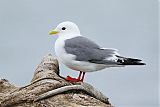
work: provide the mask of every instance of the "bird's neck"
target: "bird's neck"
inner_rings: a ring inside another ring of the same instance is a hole
[[[73,34],[67,34],[59,35],[59,38],[68,39],[79,36],[82,36],[79,34],[75,34],[71,33]]]

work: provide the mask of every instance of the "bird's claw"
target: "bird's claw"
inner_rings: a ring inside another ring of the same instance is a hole
[[[82,80],[75,78],[73,78],[69,76],[67,76],[66,79],[67,81],[74,82],[80,82]]]

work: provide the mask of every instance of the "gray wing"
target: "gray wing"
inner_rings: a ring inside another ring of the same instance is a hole
[[[65,47],[64,45],[65,50],[68,54],[72,54],[76,56],[76,59],[74,60],[81,61],[85,61],[93,63],[102,64],[118,64],[118,62],[111,60],[106,60],[108,59],[114,55],[116,50],[112,49],[103,49],[92,41],[84,37],[79,36],[74,38],[68,39],[65,41]]]

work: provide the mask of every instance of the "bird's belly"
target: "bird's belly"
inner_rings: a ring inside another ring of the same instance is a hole
[[[82,61],[73,61],[72,63],[65,65],[74,70],[86,72],[92,72],[104,69],[105,67],[106,69],[106,65],[100,64],[96,64]]]

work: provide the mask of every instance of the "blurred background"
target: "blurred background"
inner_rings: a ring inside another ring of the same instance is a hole
[[[40,62],[43,56],[49,53],[54,54],[54,43],[57,37],[52,37],[48,35],[49,31],[54,28],[60,23],[64,21],[72,21],[78,25],[82,35],[83,35],[98,43],[100,46],[108,48],[114,48],[118,49],[121,55],[143,59],[147,66],[133,66],[122,68],[111,68],[96,72],[86,74],[85,82],[87,82],[91,84],[106,95],[114,106],[119,107],[158,107],[158,42],[158,0],[81,0],[77,1],[73,0],[0,0],[0,78],[5,78],[17,86],[23,86],[29,83],[32,78],[35,68]],[[60,63],[60,73],[64,76],[70,75],[74,77],[78,75],[78,73],[69,69]]]

